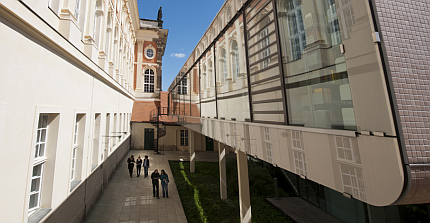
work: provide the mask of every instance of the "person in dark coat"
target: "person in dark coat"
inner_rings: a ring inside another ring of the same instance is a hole
[[[142,163],[142,159],[141,159],[140,155],[139,155],[136,161],[137,175],[138,178],[140,175]]]
[[[148,176],[149,160],[147,155],[145,155],[145,159],[143,161],[144,173],[144,177],[147,177]]]
[[[162,191],[163,199],[166,195],[167,197],[168,198],[169,198],[168,193],[168,186],[169,180],[168,176],[163,169],[162,171],[161,169],[160,179],[161,181]]]
[[[134,161],[134,157],[132,154],[131,157],[127,160],[129,172],[130,173],[130,177],[132,177],[132,174],[134,166],[135,160]]]
[[[157,197],[158,200],[159,198],[159,180],[160,176],[157,169],[155,169],[155,170],[151,175],[152,182],[153,188],[153,197]]]

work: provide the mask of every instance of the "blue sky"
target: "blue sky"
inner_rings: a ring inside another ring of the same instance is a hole
[[[163,16],[163,28],[169,30],[167,44],[163,60],[163,71],[162,90],[166,91],[188,58],[190,54],[206,30],[225,1],[226,0],[141,0],[137,0],[138,2],[139,12],[140,18],[151,19],[156,20],[159,7],[162,6]]]

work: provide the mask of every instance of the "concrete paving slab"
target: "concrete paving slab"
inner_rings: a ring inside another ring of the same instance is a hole
[[[118,168],[113,174],[108,184],[106,184],[103,193],[86,218],[85,223],[107,222],[112,223],[125,222],[129,223],[134,222],[138,223],[147,222],[167,222],[165,223],[174,222],[187,222],[180,199],[170,167],[168,163],[169,160],[178,160],[189,161],[189,153],[185,152],[169,151],[164,152],[164,155],[156,155],[153,151],[139,150],[130,150],[123,161]],[[126,159],[132,155],[143,157],[147,154],[150,160],[149,175],[156,169],[160,172],[162,168],[169,176],[169,198],[162,198],[161,182],[159,188],[160,199],[152,196],[152,183],[149,176],[145,178],[143,175],[143,166],[141,176],[137,177],[136,167],[134,169],[132,178],[129,176]],[[197,153],[196,157],[198,161],[209,161],[216,162],[218,159],[218,153]]]

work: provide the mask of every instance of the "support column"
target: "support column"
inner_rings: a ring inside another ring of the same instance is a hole
[[[239,193],[240,213],[241,223],[250,223],[251,221],[251,209],[250,198],[249,183],[248,172],[247,157],[246,153],[243,152],[239,150],[235,150],[236,152],[237,161],[238,179]]]
[[[225,162],[226,150],[225,145],[220,142],[218,142],[219,152],[219,164],[220,182],[220,198],[223,199],[227,199],[227,187],[226,182],[227,184],[226,173],[226,160]]]
[[[195,171],[195,155],[194,138],[194,131],[193,131],[189,129],[189,143],[190,161],[190,173],[194,173]]]

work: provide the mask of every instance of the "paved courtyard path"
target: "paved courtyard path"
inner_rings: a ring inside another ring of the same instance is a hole
[[[189,153],[185,152],[172,152],[166,151],[164,155],[156,155],[153,151],[137,150],[130,150],[121,164],[118,165],[118,169],[114,172],[109,182],[105,187],[101,196],[87,217],[85,223],[115,223],[119,222],[134,223],[185,223],[187,221],[169,164],[167,160],[189,160]],[[163,168],[168,175],[170,182],[168,187],[169,193],[169,198],[162,198],[161,183],[160,186],[160,198],[153,197],[150,175],[156,168],[160,172]],[[150,161],[149,176],[144,178],[143,173],[143,169],[140,177],[136,177],[136,167],[134,168],[133,177],[130,178],[127,167],[126,159],[133,154],[136,160],[139,154],[143,159],[145,155],[149,156]],[[211,154],[211,159],[217,160],[217,154]]]

